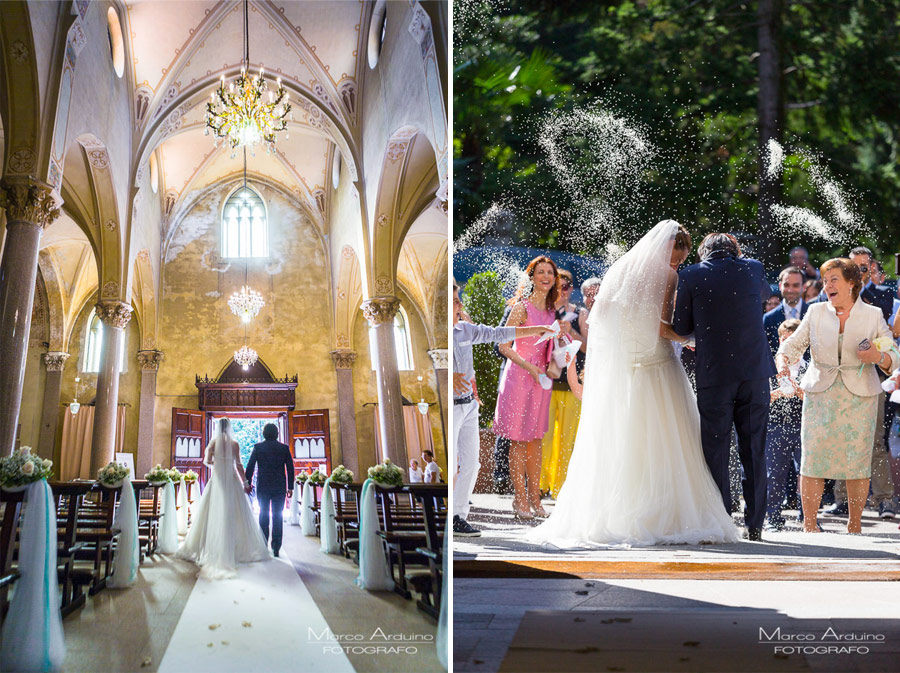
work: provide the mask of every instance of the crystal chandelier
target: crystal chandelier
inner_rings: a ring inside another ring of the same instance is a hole
[[[237,364],[241,365],[244,370],[246,370],[257,362],[258,358],[257,352],[253,349],[246,345],[234,353],[234,359]]]
[[[262,307],[265,305],[265,301],[260,293],[253,290],[248,286],[244,285],[239,292],[233,293],[228,301],[228,306],[235,315],[241,318],[242,322],[249,323],[253,318],[257,316]]]
[[[206,111],[206,134],[212,131],[216,138],[227,138],[233,151],[240,147],[253,147],[261,141],[266,142],[267,153],[271,152],[278,132],[287,130],[287,117],[291,110],[289,96],[278,77],[276,91],[269,91],[262,67],[254,78],[249,71],[249,40],[247,0],[244,0],[244,63],[239,77],[226,88],[225,75],[221,77],[219,88],[211,94]]]

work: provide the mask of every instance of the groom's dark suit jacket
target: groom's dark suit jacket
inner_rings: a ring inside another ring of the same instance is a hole
[[[744,381],[767,378],[776,374],[774,362],[763,326],[761,302],[771,294],[762,264],[756,260],[715,253],[709,259],[683,269],[679,274],[673,329],[680,335],[685,336],[694,333],[696,340],[696,381],[698,389]]]
[[[293,489],[294,473],[293,460],[288,446],[275,440],[267,440],[255,445],[250,456],[246,469],[246,476],[248,481],[252,482],[254,472],[258,466],[257,493],[285,493]]]

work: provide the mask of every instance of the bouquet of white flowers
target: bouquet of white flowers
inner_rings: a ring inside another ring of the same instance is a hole
[[[181,482],[180,481],[182,474],[175,466],[169,470],[169,477],[172,482],[175,483]]]
[[[188,470],[183,474],[186,484],[192,484],[197,482],[199,477],[197,473],[192,470]]]
[[[152,483],[163,483],[170,481],[171,475],[170,470],[164,468],[158,463],[152,470],[145,475],[145,478]]]
[[[118,486],[129,474],[129,469],[127,466],[113,462],[112,461],[98,471],[97,479],[101,484],[109,486]]]
[[[353,472],[348,470],[342,464],[333,470],[331,477],[332,481],[337,483],[348,484],[353,482],[354,476]]]
[[[49,479],[52,475],[52,461],[40,457],[31,453],[31,447],[23,446],[9,456],[0,458],[0,485],[6,489],[26,486],[31,483],[43,479]]]
[[[319,485],[323,485],[327,478],[325,474],[321,472],[316,468],[313,472],[308,475],[307,479],[312,486]]]
[[[301,471],[296,475],[295,480],[296,483],[302,485],[307,479],[309,475],[305,472]]]
[[[402,470],[388,459],[385,459],[383,463],[372,467],[368,469],[368,477],[372,479],[380,485],[389,487],[402,486],[404,474]]]

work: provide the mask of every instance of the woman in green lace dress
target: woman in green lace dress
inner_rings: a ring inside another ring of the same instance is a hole
[[[820,268],[828,301],[812,304],[795,333],[780,345],[776,358],[780,377],[789,377],[789,368],[809,347],[811,354],[811,363],[799,386],[804,391],[801,438],[801,494],[805,532],[818,532],[817,514],[826,478],[846,480],[849,510],[848,533],[860,533],[862,513],[868,494],[879,397],[882,391],[875,367],[889,373],[900,364],[900,360],[894,352],[879,352],[873,344],[878,337],[890,337],[890,331],[879,308],[865,303],[860,296],[862,281],[860,269],[847,258],[831,259]]]

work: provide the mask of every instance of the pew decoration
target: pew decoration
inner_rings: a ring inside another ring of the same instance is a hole
[[[163,487],[163,494],[159,528],[159,549],[160,553],[170,555],[176,553],[178,546],[178,539],[176,501],[174,485],[171,480],[167,480]]]
[[[320,551],[327,554],[339,554],[340,550],[334,502],[334,496],[331,485],[334,480],[334,474],[326,480],[323,489],[323,493],[320,523],[321,534]]]
[[[169,482],[170,482],[171,474],[167,468],[163,468],[159,463],[145,475],[145,479],[148,480],[151,485],[156,486],[162,486]]]
[[[288,521],[290,525],[300,525],[300,494],[303,482],[298,479],[295,483],[295,488],[292,490],[290,502],[290,512]]]
[[[66,651],[59,607],[60,599],[57,581],[57,538],[56,509],[50,486],[44,479],[28,483],[25,495],[26,506],[22,521],[19,542],[19,576],[7,617],[3,625],[0,649],[0,670],[22,672],[61,670]]]
[[[449,575],[448,575],[449,543],[450,535],[445,534],[443,542],[442,571],[442,582],[440,604],[440,610],[438,622],[436,644],[438,658],[444,669],[449,670],[448,666],[449,662],[448,627],[448,595]]]
[[[385,459],[382,463],[369,468],[367,473],[369,478],[377,482],[380,486],[389,487],[398,487],[403,485],[404,475],[404,471],[390,461],[389,459]]]
[[[355,582],[360,588],[370,591],[389,591],[394,589],[394,580],[390,571],[381,540],[379,536],[379,521],[375,493],[376,481],[372,478],[368,478],[363,484],[361,496],[361,510],[359,528],[359,573]],[[383,464],[369,469],[370,474]]]
[[[354,477],[354,473],[346,468],[341,464],[332,471],[331,480],[336,483],[345,484],[353,483]]]
[[[121,493],[112,528],[113,534],[118,533],[118,539],[112,565],[113,571],[106,585],[112,588],[128,588],[135,582],[140,561],[140,543],[138,529],[138,509],[134,491],[130,477],[126,476],[121,488]]]
[[[52,461],[41,458],[31,452],[31,446],[22,446],[10,455],[0,458],[0,487],[7,492],[18,492],[26,490],[32,483],[52,477]]]
[[[303,481],[303,487],[301,503],[300,524],[301,530],[305,536],[316,536],[316,531],[315,513],[312,507],[313,497],[313,485],[309,478]]]
[[[188,508],[187,485],[183,475],[179,473],[177,482],[179,485],[177,496],[177,534],[183,536],[187,535],[188,523]]]
[[[324,485],[327,477],[324,473],[319,471],[318,469],[314,469],[307,477],[306,481],[313,486],[320,486]]]
[[[121,487],[126,480],[130,475],[130,469],[125,465],[113,462],[110,462],[99,470],[97,476],[97,481],[105,487],[113,489]]]
[[[192,485],[198,482],[199,476],[196,472],[192,470],[188,470],[183,474],[183,478],[186,484]]]

